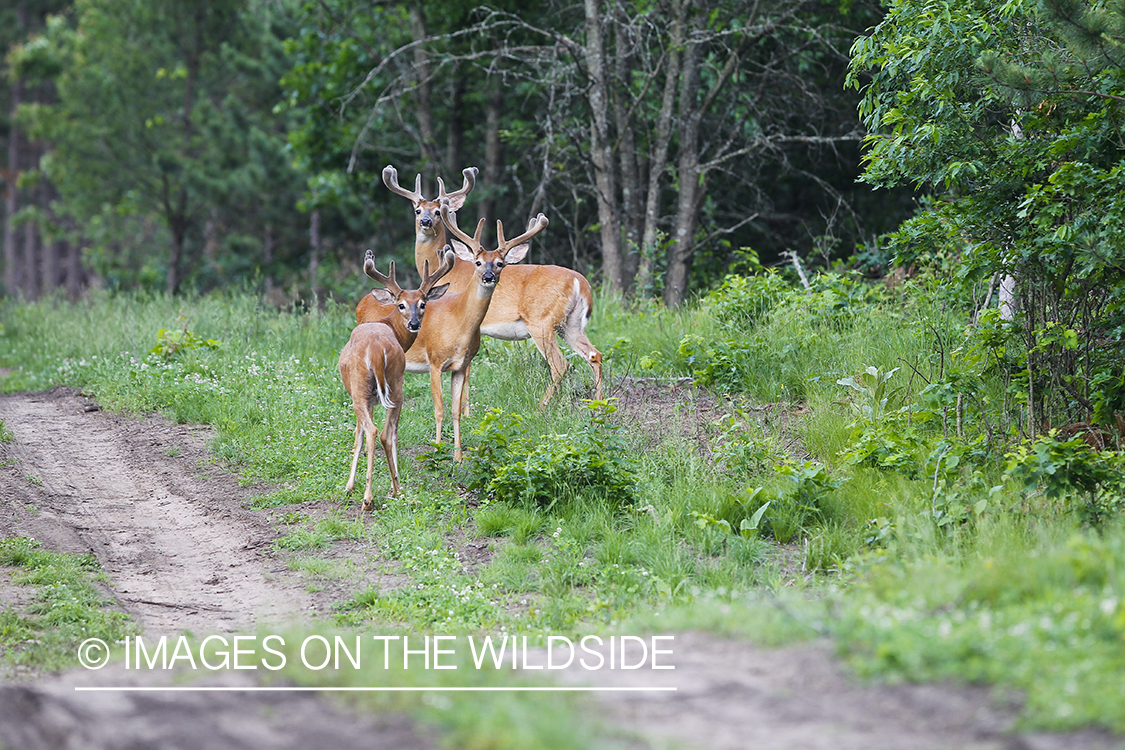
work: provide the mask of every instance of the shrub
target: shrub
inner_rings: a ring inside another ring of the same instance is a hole
[[[1039,492],[1051,499],[1061,498],[1071,503],[1084,521],[1097,525],[1118,514],[1125,508],[1125,453],[1113,451],[1100,451],[1093,448],[1080,436],[1060,441],[1057,431],[1052,431],[1029,445],[1025,443],[1007,455],[1007,470],[1010,477],[1023,483],[1025,491],[1030,493]]]
[[[768,313],[782,298],[791,289],[791,285],[775,271],[771,270],[763,274],[751,276],[728,275],[719,287],[709,293],[705,299],[705,305],[714,317],[724,324],[743,329],[749,328]]]
[[[636,483],[633,466],[617,433],[617,427],[606,420],[617,408],[609,401],[592,401],[588,404],[589,420],[582,428],[572,433],[531,435],[521,416],[493,409],[482,420],[481,426],[473,433],[479,437],[479,445],[466,453],[469,487],[499,501],[532,503],[550,507],[564,497],[588,496],[620,505],[633,500]]]

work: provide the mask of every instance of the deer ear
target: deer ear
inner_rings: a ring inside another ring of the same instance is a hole
[[[455,212],[461,209],[467,200],[467,195],[461,195],[446,199],[449,207],[449,210]]]
[[[384,288],[371,289],[371,294],[380,304],[391,305],[395,304],[396,300],[394,295],[388,290]]]
[[[525,258],[530,249],[530,243],[524,243],[512,248],[507,252],[504,259],[506,263],[510,264],[517,263]]]
[[[433,301],[441,298],[449,288],[450,284],[448,283],[433,288],[426,296],[426,301]]]
[[[475,254],[469,247],[458,241],[453,241],[452,244],[453,251],[459,259],[469,262],[475,261]]]

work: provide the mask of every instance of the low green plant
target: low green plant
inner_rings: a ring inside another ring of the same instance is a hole
[[[531,435],[521,416],[494,409],[483,417],[480,427],[472,432],[479,438],[478,445],[467,452],[468,487],[500,502],[529,503],[549,508],[562,499],[580,497],[596,497],[617,506],[633,500],[636,481],[633,465],[617,432],[618,428],[607,419],[617,408],[609,401],[592,401],[588,403],[588,419],[583,427],[571,433]]]
[[[774,466],[785,457],[773,439],[765,434],[744,411],[738,409],[735,413],[726,415],[718,422],[719,433],[711,442],[711,448],[716,464],[733,477],[743,480],[748,477],[760,476],[771,472]]]
[[[113,603],[101,594],[95,583],[103,578],[99,564],[94,556],[49,552],[40,543],[24,536],[0,540],[0,566],[15,568],[11,580],[14,585],[31,586],[36,590],[24,612],[8,607],[0,611],[0,662],[33,672],[56,671],[77,665],[78,646],[88,638],[98,638],[110,644],[138,631],[128,615],[112,609]]]
[[[800,463],[785,463],[777,467],[778,474],[788,480],[788,485],[768,499],[772,506],[763,514],[762,529],[783,545],[790,541],[816,523],[830,520],[829,497],[840,484],[831,477],[825,467],[811,460]]]
[[[770,311],[793,286],[773,269],[752,276],[728,275],[718,287],[710,292],[704,299],[704,307],[717,319],[729,325],[746,328],[754,324]]]
[[[853,398],[845,401],[854,411],[858,422],[878,424],[887,416],[894,402],[901,397],[902,388],[892,388],[889,384],[890,379],[902,368],[894,368],[888,371],[882,371],[873,366],[867,366],[857,374],[838,379],[837,384],[849,388],[853,393]]]
[[[168,361],[182,352],[195,350],[203,348],[215,350],[221,348],[221,342],[214,339],[204,339],[185,327],[179,331],[160,328],[157,333],[157,344],[149,351]]]
[[[1042,494],[1050,499],[1062,499],[1077,511],[1084,521],[1099,525],[1125,510],[1125,453],[1094,449],[1081,435],[1065,440],[1060,439],[1057,432],[1053,431],[1029,444],[1022,444],[1007,455],[1007,474],[1023,485],[1025,492]]]

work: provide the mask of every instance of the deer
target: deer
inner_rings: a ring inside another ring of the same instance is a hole
[[[522,260],[530,249],[527,242],[546,228],[550,221],[541,213],[530,222],[527,231],[510,240],[505,238],[501,221],[497,221],[497,250],[485,250],[480,242],[485,220],[479,220],[474,236],[470,237],[459,229],[449,203],[443,203],[440,212],[442,223],[461,243],[451,243],[455,256],[472,271],[474,283],[460,291],[451,291],[429,307],[425,323],[414,344],[406,353],[405,371],[413,373],[429,373],[435,420],[436,441],[441,443],[444,418],[442,379],[445,372],[451,372],[451,416],[453,423],[454,460],[460,462],[463,458],[460,435],[460,421],[467,396],[467,380],[471,363],[480,347],[481,325],[485,318],[503,269]],[[382,306],[367,304],[363,300],[357,310],[357,319],[361,323],[385,314]]]
[[[354,488],[362,439],[366,438],[367,460],[366,486],[363,499],[362,513],[374,509],[372,482],[376,432],[372,412],[375,400],[387,409],[384,427],[379,436],[388,465],[393,495],[401,494],[397,460],[397,429],[403,401],[403,388],[407,351],[413,346],[420,331],[427,304],[440,300],[448,290],[449,284],[434,286],[453,266],[453,253],[449,249],[435,274],[431,275],[429,261],[424,262],[419,289],[405,291],[397,284],[394,260],[390,262],[389,275],[384,275],[376,270],[372,251],[368,249],[364,264],[365,273],[384,284],[386,288],[372,289],[370,296],[384,305],[387,314],[377,319],[357,325],[340,354],[338,368],[345,387],[351,398],[356,419],[355,438],[350,473],[344,492],[350,494]]]
[[[594,374],[596,399],[602,399],[602,355],[586,336],[585,329],[593,312],[593,298],[589,282],[581,273],[560,266],[527,264],[510,268],[496,289],[481,328],[482,335],[509,341],[531,338],[550,368],[551,380],[539,404],[544,409],[555,394],[568,368],[568,364],[557,341],[557,334],[561,333],[566,343],[588,363]],[[399,186],[397,170],[389,164],[382,172],[384,183],[394,193],[410,200],[415,210],[415,263],[420,270],[426,260],[436,264],[439,250],[446,242],[446,225],[441,217],[442,200],[448,198],[451,213],[458,211],[475,185],[477,170],[474,166],[463,170],[463,187],[457,191],[447,194],[440,176],[438,200],[427,201],[421,193],[421,175],[417,175],[414,192]],[[462,291],[472,283],[473,265],[459,258],[448,278],[452,291]]]

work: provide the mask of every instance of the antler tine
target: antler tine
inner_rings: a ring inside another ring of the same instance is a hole
[[[390,263],[389,275],[385,275],[378,271],[375,267],[372,253],[369,250],[365,259],[364,270],[367,275],[383,284],[390,291],[397,296],[402,293],[401,287],[397,284],[395,266],[393,259]]]
[[[397,171],[392,165],[387,165],[383,170],[382,174],[384,183],[391,191],[416,203],[424,199],[421,194],[421,175],[418,175],[416,182],[415,191],[412,193],[399,185]]]
[[[544,230],[548,226],[549,221],[545,215],[541,213],[529,223],[528,230],[517,237],[510,240],[504,240],[502,232],[502,222],[498,220],[497,234],[499,241],[498,248],[506,251],[531,239]]]
[[[424,260],[422,275],[422,283],[418,289],[424,293],[428,293],[439,280],[453,268],[454,264],[454,255],[448,243],[444,248],[442,260],[435,274],[431,276],[429,273],[429,259]]]
[[[480,238],[483,227],[483,218],[478,224],[475,237],[470,237],[462,231],[456,223],[455,214],[450,210],[448,199],[442,201],[440,210],[443,222],[449,231],[458,239],[473,250],[480,251]]]

